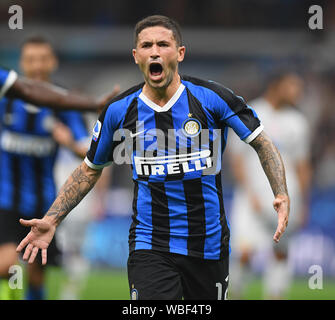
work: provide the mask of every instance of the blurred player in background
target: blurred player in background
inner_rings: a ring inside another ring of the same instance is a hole
[[[274,142],[281,154],[285,165],[288,188],[291,200],[291,214],[286,234],[279,243],[273,245],[264,270],[264,297],[273,299],[284,298],[291,283],[292,273],[287,260],[289,241],[294,231],[305,223],[308,210],[308,191],[311,177],[309,159],[309,131],[308,124],[303,115],[294,107],[300,99],[303,89],[303,81],[296,73],[287,71],[282,71],[273,74],[268,82],[268,86],[262,97],[250,102],[261,119],[265,129],[269,136]],[[252,256],[259,250],[266,250],[271,238],[272,229],[276,224],[277,217],[270,203],[273,196],[270,186],[265,179],[264,174],[258,158],[251,150],[232,137],[233,141],[230,145],[233,173],[236,179],[236,187],[232,207],[231,228],[233,252],[235,257],[235,265],[232,269],[231,276],[235,298],[240,298],[250,276],[251,269],[250,265]]]
[[[82,139],[87,138],[87,131],[80,113],[75,111],[56,112],[44,107],[39,108],[22,100],[7,97],[0,100],[1,137],[0,139],[0,277],[8,278],[8,271],[10,266],[18,263],[18,255],[15,249],[21,237],[28,232],[19,224],[19,218],[24,217],[28,218],[41,217],[45,211],[50,206],[56,195],[56,191],[53,174],[53,169],[58,147],[52,135],[54,135],[77,155],[83,158],[86,153],[87,146],[80,143]],[[35,37],[27,40],[22,47],[20,61],[21,69],[26,77],[35,81],[50,82],[50,76],[57,67],[58,62],[50,43],[43,38]],[[43,286],[44,282],[44,269],[38,262],[27,265],[28,281],[27,299],[43,299],[45,295]],[[50,263],[55,264],[59,263],[59,251],[54,241],[51,245]],[[5,296],[8,283],[5,278],[1,284],[0,292]],[[11,298],[9,289],[9,294],[2,298]],[[58,121],[62,121],[65,125],[60,125]]]

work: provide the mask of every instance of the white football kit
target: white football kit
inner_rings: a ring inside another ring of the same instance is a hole
[[[241,187],[237,185],[234,194],[232,205],[230,223],[231,221],[231,241],[232,249],[238,251],[244,248],[253,249],[262,249],[273,244],[272,238],[277,226],[277,214],[273,207],[274,196],[267,178],[263,170],[257,154],[253,148],[240,142],[236,136],[232,134],[229,141],[228,146],[231,152],[239,154],[243,157],[247,180],[248,184],[258,198],[262,207],[261,212],[254,212],[247,194]],[[286,242],[289,237],[289,233],[293,231],[297,225],[301,211],[301,195],[295,168],[297,162],[308,157],[309,147],[309,138],[308,123],[300,112],[292,107],[288,107],[276,110],[263,98],[260,98],[250,102],[250,106],[254,108],[262,122],[264,126],[264,131],[272,140],[278,149],[282,157],[285,167],[288,190],[291,202],[291,207],[288,227],[280,242]]]

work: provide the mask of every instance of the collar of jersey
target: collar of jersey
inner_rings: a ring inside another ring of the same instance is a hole
[[[163,106],[162,107],[158,105],[145,96],[143,92],[140,93],[139,97],[144,103],[155,111],[158,112],[165,112],[169,110],[177,101],[181,95],[184,90],[185,86],[181,83],[179,87],[175,93],[167,103]]]

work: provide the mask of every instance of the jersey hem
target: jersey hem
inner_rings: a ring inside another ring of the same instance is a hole
[[[147,244],[145,245],[138,245],[140,246],[135,245],[135,248],[129,249],[129,255],[133,252],[139,250],[149,250],[167,253],[179,254],[190,257],[203,259],[204,260],[220,260],[229,256],[230,251],[228,248],[224,248],[224,252],[223,253],[215,254],[205,254],[198,252],[190,250],[178,248],[172,248],[156,247],[153,249],[151,245]]]

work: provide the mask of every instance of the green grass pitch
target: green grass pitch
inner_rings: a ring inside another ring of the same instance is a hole
[[[113,270],[109,269],[105,270],[98,269],[94,269],[90,271],[81,291],[79,299],[90,300],[129,300],[129,296],[127,274],[125,270]],[[335,280],[325,278],[323,282],[323,290],[312,290],[308,288],[308,279],[299,278],[301,279],[295,279],[289,292],[287,299],[292,300],[316,300],[320,299],[331,300],[335,300]],[[47,285],[48,299],[59,299],[61,287],[64,282],[65,276],[64,272],[59,268],[49,268],[46,279],[47,279]],[[244,299],[258,300],[262,298],[262,294],[261,281],[256,278],[245,291]]]

